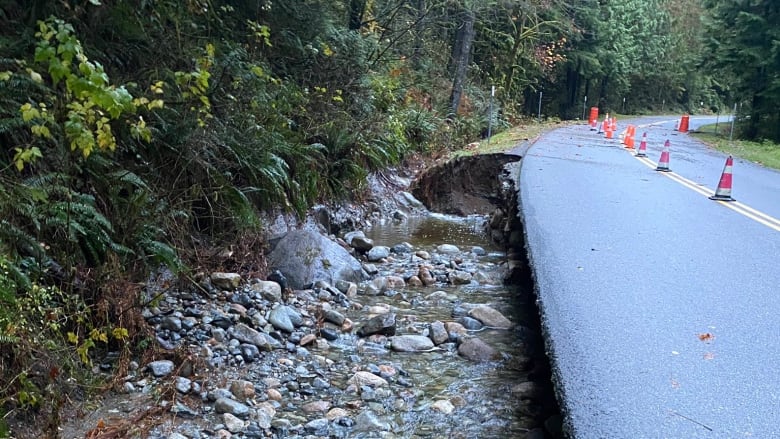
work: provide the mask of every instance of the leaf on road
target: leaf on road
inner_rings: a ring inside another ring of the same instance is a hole
[[[714,340],[715,336],[711,333],[707,332],[703,333],[698,334],[698,336],[699,340],[703,342],[708,343]]]
[[[703,358],[706,360],[712,360],[715,358],[715,354],[711,352],[708,352],[704,354]]]

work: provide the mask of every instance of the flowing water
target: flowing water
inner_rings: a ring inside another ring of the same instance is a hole
[[[390,306],[398,319],[398,334],[422,334],[430,322],[458,320],[453,311],[466,308],[471,304],[485,304],[499,310],[516,325],[510,330],[484,329],[470,332],[501,352],[503,360],[477,364],[460,356],[454,343],[444,344],[429,352],[417,353],[388,352],[381,346],[354,337],[343,337],[332,345],[331,354],[334,359],[352,356],[359,364],[391,365],[408,378],[409,386],[397,399],[381,393],[362,397],[377,414],[393,419],[392,430],[401,437],[416,438],[502,438],[523,437],[529,430],[539,426],[549,415],[550,398],[547,363],[538,332],[538,319],[532,293],[502,282],[506,269],[506,254],[483,234],[484,217],[457,218],[437,215],[413,217],[403,222],[389,222],[376,225],[365,233],[377,245],[393,246],[407,241],[416,250],[429,251],[436,262],[436,247],[441,244],[457,245],[462,252],[451,257],[461,259],[460,268],[481,271],[489,281],[457,286],[407,287],[393,296],[358,296],[358,300],[365,305]],[[405,262],[410,255],[400,255],[396,261],[378,265],[381,274],[403,275],[416,266]],[[446,415],[430,407],[438,400],[449,400],[456,408],[452,414]],[[530,399],[521,390],[530,382],[547,391]],[[473,246],[481,247],[486,252],[470,252]],[[362,317],[356,312],[350,318],[358,322]],[[350,373],[346,370],[341,380],[346,381]],[[337,377],[332,381],[339,386]]]

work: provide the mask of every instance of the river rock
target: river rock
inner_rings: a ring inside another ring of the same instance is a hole
[[[275,328],[290,333],[292,333],[296,327],[301,325],[303,321],[302,317],[294,308],[287,306],[280,306],[271,310],[268,320]]]
[[[326,418],[319,418],[311,421],[305,424],[305,430],[310,433],[314,434],[318,436],[322,436],[327,435],[327,433],[329,422]]]
[[[486,305],[478,305],[469,311],[469,316],[478,320],[487,326],[500,329],[508,329],[513,326],[512,322],[509,320],[498,311]]]
[[[192,381],[189,379],[181,376],[176,378],[175,385],[176,390],[181,393],[185,394],[189,393],[192,389]]]
[[[436,283],[436,279],[432,274],[429,268],[424,266],[420,266],[418,270],[418,274],[417,274],[424,286],[430,286]]]
[[[239,433],[244,431],[246,427],[244,421],[230,413],[224,413],[222,419],[223,423],[229,432],[234,433]]]
[[[357,371],[347,382],[347,384],[354,385],[357,387],[365,386],[374,387],[378,387],[385,386],[389,383],[386,380],[370,372],[364,371]]]
[[[162,321],[160,326],[162,329],[166,329],[175,332],[181,331],[182,327],[182,321],[178,317],[172,316],[166,316]]]
[[[236,273],[231,273],[215,272],[210,275],[210,280],[212,285],[217,288],[224,290],[230,290],[238,288],[240,284],[241,280],[240,274]]]
[[[405,254],[410,253],[413,251],[413,247],[409,242],[404,242],[394,245],[391,249],[392,252],[398,254]]]
[[[459,354],[470,360],[478,362],[492,361],[500,359],[500,355],[498,351],[478,338],[468,338],[463,341],[458,348]]]
[[[510,390],[512,394],[516,394],[519,398],[524,399],[531,399],[539,396],[542,392],[539,385],[534,382],[530,381],[520,383],[513,385]]]
[[[447,254],[455,254],[460,252],[460,250],[457,246],[450,244],[442,244],[437,247],[437,251],[440,253]]]
[[[280,284],[276,282],[272,281],[263,281],[261,280],[251,285],[251,290],[256,293],[260,294],[262,298],[271,302],[280,302],[282,299],[282,289]]]
[[[252,344],[265,351],[271,351],[277,348],[281,348],[281,343],[266,333],[260,332],[242,323],[239,323],[230,329],[231,335],[240,342]]]
[[[471,253],[477,256],[485,256],[487,253],[484,248],[483,248],[479,246],[473,246],[471,249]]]
[[[438,345],[447,342],[449,339],[449,334],[448,334],[444,324],[440,321],[435,321],[430,324],[429,329],[429,334],[431,339],[435,345]]]
[[[342,408],[337,407],[329,410],[325,417],[330,421],[349,416],[349,412]]]
[[[170,375],[173,371],[175,366],[173,362],[168,360],[159,360],[148,363],[147,368],[151,371],[152,375],[159,378],[165,376]]]
[[[462,316],[458,321],[465,329],[473,331],[479,330],[483,328],[483,323],[480,321],[474,318],[466,316]]]
[[[390,256],[390,248],[386,246],[375,246],[368,251],[367,256],[368,261],[373,262],[377,262]]]
[[[455,285],[460,285],[469,284],[472,279],[472,275],[468,272],[459,270],[455,270],[448,273],[448,278],[451,283]]]
[[[390,430],[390,424],[383,422],[371,411],[367,410],[362,412],[356,417],[353,431],[360,432],[369,432],[386,431]]]
[[[394,351],[401,352],[415,352],[428,351],[434,347],[433,341],[428,337],[420,335],[403,335],[399,336],[390,337],[391,347]]]
[[[255,415],[253,418],[260,428],[265,429],[271,429],[271,423],[276,413],[276,410],[271,403],[267,402],[262,402],[255,407]]]
[[[228,398],[220,398],[215,402],[214,407],[216,412],[220,414],[228,413],[242,418],[248,416],[249,412],[249,407],[235,400]]]
[[[364,253],[369,252],[374,246],[373,240],[370,239],[361,234],[352,238],[351,241],[348,241],[348,244],[360,253]]]
[[[321,412],[325,412],[330,409],[332,403],[322,400],[314,401],[303,405],[301,408],[303,412],[309,414]]]
[[[323,312],[323,317],[326,322],[332,323],[338,326],[342,326],[347,318],[344,315],[334,310],[330,309]]]
[[[342,247],[333,241],[315,231],[307,229],[291,230],[283,236],[268,256],[268,265],[286,274],[289,288],[300,289],[319,280],[330,282],[336,282],[340,280],[359,282],[367,278],[366,272],[362,269],[361,264]]]
[[[381,314],[371,318],[357,331],[357,335],[361,337],[365,337],[376,334],[390,336],[395,335],[396,329],[396,315],[392,313]]]
[[[241,402],[245,402],[249,399],[254,398],[255,394],[255,389],[254,385],[251,381],[241,380],[235,380],[231,382],[229,390],[236,399]]]
[[[448,400],[438,400],[431,405],[432,409],[440,412],[446,415],[451,414],[454,410],[454,405]]]

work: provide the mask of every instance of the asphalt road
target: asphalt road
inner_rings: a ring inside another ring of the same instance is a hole
[[[709,200],[722,173],[726,157],[673,130],[677,117],[638,119],[636,147],[644,131],[648,132],[648,159],[637,159],[616,141],[608,141],[584,125],[561,128],[541,137],[526,151],[519,177],[521,209],[548,345],[567,426],[575,438],[780,438],[780,196],[780,173],[735,158],[733,170],[733,196],[739,201],[731,204]],[[664,140],[671,141],[670,174],[654,171]],[[706,121],[691,117],[692,128]],[[626,121],[619,121],[618,131],[624,130]]]

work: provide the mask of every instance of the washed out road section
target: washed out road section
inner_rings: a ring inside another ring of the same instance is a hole
[[[529,254],[537,284],[539,303],[553,367],[568,428],[576,438],[705,437],[780,437],[777,407],[780,402],[780,384],[773,366],[780,358],[780,326],[778,322],[780,271],[775,260],[780,253],[780,233],[706,198],[649,168],[619,146],[618,141],[608,142],[584,126],[570,126],[544,135],[526,153],[519,176],[520,214],[525,224]],[[648,149],[648,155],[656,160],[666,135],[672,138],[671,169],[692,180],[700,178],[711,187],[716,184],[725,156],[700,146],[683,134],[673,136],[668,128]],[[755,176],[757,189],[748,184],[736,188],[741,176],[735,175],[735,196],[771,212],[777,174],[748,163],[739,163],[748,181]]]

